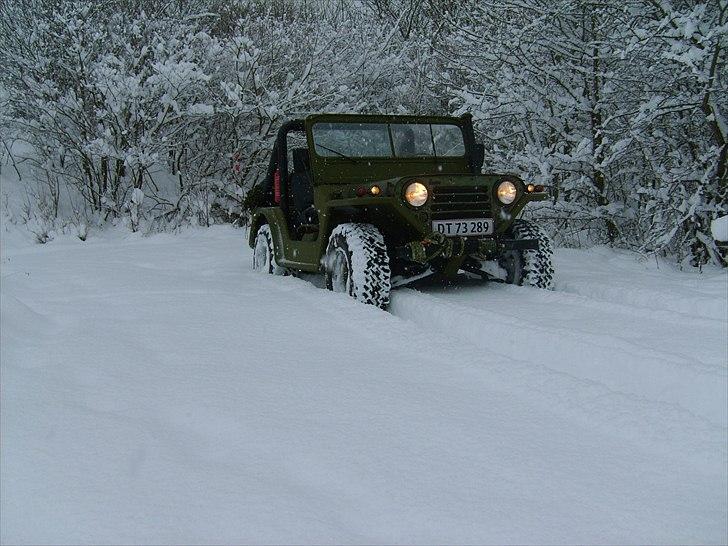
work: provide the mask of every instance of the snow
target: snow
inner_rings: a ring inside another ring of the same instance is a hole
[[[189,107],[188,112],[191,114],[197,114],[210,115],[214,114],[214,107],[210,105],[204,104],[194,104]]]
[[[724,242],[728,241],[728,215],[717,218],[711,222],[711,228],[712,234],[715,240]]]
[[[1,543],[344,543],[727,543],[726,377],[728,316],[727,272],[707,267],[700,275],[607,249],[556,251],[557,285],[553,292],[494,284],[466,283],[455,289],[427,286],[393,291],[390,314],[320,289],[301,279],[256,274],[250,271],[245,232],[221,226],[147,237],[121,230],[95,233],[84,242],[63,233],[46,245],[32,244],[33,237],[6,224],[2,229],[0,425],[2,436]]]

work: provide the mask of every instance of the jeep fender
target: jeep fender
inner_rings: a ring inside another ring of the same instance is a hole
[[[281,226],[285,226],[285,219],[282,212],[279,208],[269,207],[271,208],[260,209],[254,213],[249,233],[249,246],[254,249],[257,232],[261,225],[268,224],[273,238],[275,254],[277,260],[283,259],[283,244],[284,238],[281,232]]]
[[[260,212],[256,212],[253,216],[250,226],[249,231],[249,244],[250,248],[255,248],[255,240],[260,226],[264,224],[269,223],[264,213]]]

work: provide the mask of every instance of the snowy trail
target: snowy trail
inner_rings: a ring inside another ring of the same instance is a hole
[[[700,277],[645,269],[643,280],[627,262],[609,253],[561,252],[559,293],[495,285],[397,291],[390,314],[359,304],[298,279],[261,276],[248,271],[249,251],[239,230],[216,228],[167,236],[90,239],[87,243],[59,241],[40,247],[3,234],[1,350],[2,543],[186,542],[203,543],[429,543],[438,542],[515,543],[606,542],[721,543],[727,540],[725,377],[725,272]],[[632,275],[631,296],[610,279],[598,294],[589,287],[590,269],[608,261]],[[527,340],[516,344],[515,328],[529,330]],[[693,307],[693,295],[706,299],[706,307]],[[645,290],[665,293],[640,300]]]
[[[725,324],[721,320],[694,319],[680,323],[660,320],[657,312],[649,319],[635,315],[629,306],[611,304],[594,306],[594,301],[561,293],[499,285],[481,285],[442,289],[404,290],[394,294],[392,313],[426,327],[436,326],[437,331],[479,347],[486,352],[522,361],[540,363],[550,370],[601,384],[617,392],[675,405],[684,411],[717,426],[725,427],[727,423]]]
[[[645,443],[650,442],[658,449],[693,460],[699,459],[719,465],[726,462],[725,428],[674,401],[684,397],[685,405],[702,406],[717,410],[725,409],[725,371],[704,367],[698,362],[695,369],[675,364],[669,354],[658,351],[634,350],[627,344],[605,334],[597,336],[565,329],[530,326],[535,317],[520,305],[522,289],[500,286],[509,292],[508,301],[499,302],[497,297],[489,297],[489,305],[516,303],[527,318],[473,308],[478,298],[470,294],[467,306],[449,302],[448,298],[458,301],[463,295],[443,292],[441,298],[410,291],[402,291],[394,296],[392,308],[393,313],[451,339],[461,346],[468,345],[479,354],[491,373],[491,386],[497,385],[566,412],[584,423]],[[538,298],[541,294],[528,294],[526,298]],[[685,377],[691,378],[686,388]]]

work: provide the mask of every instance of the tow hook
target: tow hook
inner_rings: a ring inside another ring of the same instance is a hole
[[[481,241],[473,238],[455,237],[447,237],[441,233],[433,232],[421,241],[413,241],[397,249],[397,254],[401,257],[411,261],[424,264],[438,258],[447,260],[455,257],[459,257],[477,253],[481,245]]]
[[[538,250],[538,240],[492,239],[483,239],[460,237],[448,237],[435,231],[422,240],[410,242],[394,250],[398,257],[414,262],[423,264],[428,263],[437,258],[448,259],[465,256],[475,256],[485,258],[506,250]]]

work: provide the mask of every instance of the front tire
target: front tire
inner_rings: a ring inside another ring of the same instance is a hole
[[[323,261],[326,287],[330,290],[347,294],[358,301],[385,309],[389,303],[391,284],[391,274],[388,255],[383,236],[379,230],[371,224],[346,223],[338,226],[332,231]]]
[[[509,235],[515,240],[538,240],[539,249],[535,250],[516,250],[506,251],[497,262],[506,272],[506,282],[510,284],[532,286],[544,289],[552,290],[554,285],[553,248],[550,238],[540,226],[525,220],[515,220],[509,231]]]
[[[258,229],[253,250],[252,261],[251,265],[253,270],[257,272],[278,275],[284,275],[287,270],[277,264],[275,256],[274,245],[271,231],[269,225],[265,224]]]

